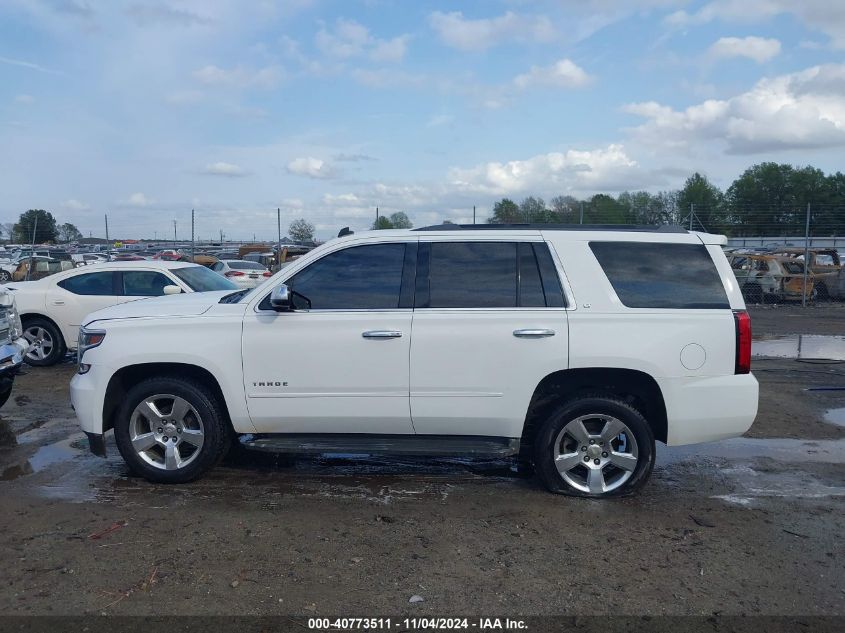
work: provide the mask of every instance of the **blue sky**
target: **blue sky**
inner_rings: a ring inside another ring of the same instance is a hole
[[[108,212],[112,236],[170,236],[176,218],[180,238],[187,237],[191,207],[197,210],[197,234],[205,239],[222,231],[234,239],[275,236],[276,208],[281,207],[283,228],[294,218],[305,217],[327,238],[343,226],[366,228],[379,206],[382,213],[406,211],[416,225],[471,219],[473,204],[482,218],[500,197],[575,195],[678,188],[690,173],[701,170],[723,188],[750,164],[769,159],[839,171],[845,136],[845,3],[819,0],[491,0],[460,2],[393,0],[3,0],[0,9],[0,222],[13,222],[26,208],[43,207],[87,233],[103,235],[103,215]]]

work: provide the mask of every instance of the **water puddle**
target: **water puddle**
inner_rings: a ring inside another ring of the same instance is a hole
[[[746,460],[756,458],[767,458],[782,462],[806,462],[839,464],[845,462],[845,440],[758,439],[740,437],[712,443],[670,447],[658,443],[657,464],[666,465],[700,457],[719,458],[730,460]]]
[[[845,427],[845,408],[839,408],[828,410],[825,414],[825,420],[829,422],[838,426]]]
[[[813,335],[790,335],[759,338],[752,341],[752,357],[761,358],[782,358],[808,360],[845,360],[845,336]]]
[[[78,444],[83,436],[75,435],[55,443],[43,446],[36,451],[31,457],[26,460],[7,467],[0,474],[0,481],[10,481],[26,475],[30,475],[42,471],[52,465],[70,460],[82,453]]]

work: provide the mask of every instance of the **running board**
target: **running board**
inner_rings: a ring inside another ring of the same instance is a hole
[[[317,454],[327,453],[403,455],[501,458],[516,455],[519,451],[519,439],[481,436],[415,435],[322,434],[318,435],[302,434],[250,434],[240,436],[239,440],[243,448],[278,453]]]

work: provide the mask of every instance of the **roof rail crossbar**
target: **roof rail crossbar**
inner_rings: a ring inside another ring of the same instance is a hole
[[[546,230],[581,231],[610,231],[633,232],[678,233],[688,233],[687,229],[677,225],[634,225],[620,224],[616,225],[610,224],[553,224],[533,223],[511,224],[448,224],[435,225],[411,229],[415,231],[450,231],[473,230],[516,230],[523,229]]]

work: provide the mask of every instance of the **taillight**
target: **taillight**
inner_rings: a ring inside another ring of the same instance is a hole
[[[271,277],[272,275],[273,274],[269,271],[265,271],[263,274],[264,277]]]
[[[751,353],[752,339],[751,322],[750,317],[746,311],[734,311],[736,339],[735,374],[746,374],[750,373],[751,367]]]
[[[242,276],[245,274],[243,272],[235,270],[232,270],[225,273],[226,278],[227,277],[237,277]]]

